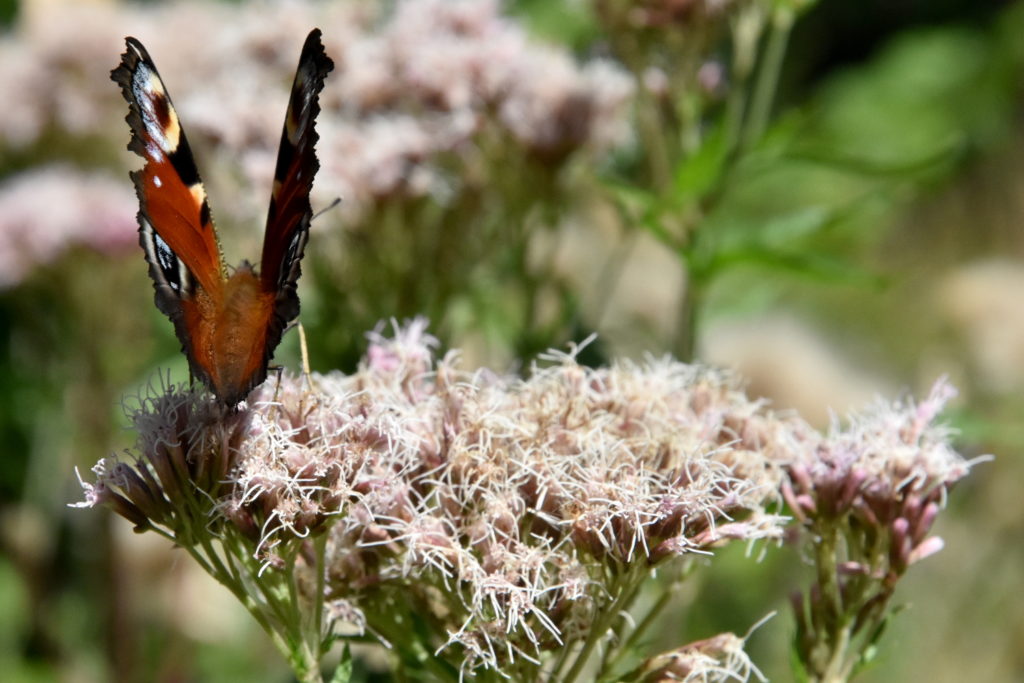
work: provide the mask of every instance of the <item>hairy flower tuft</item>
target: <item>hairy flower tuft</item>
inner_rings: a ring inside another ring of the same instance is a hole
[[[794,513],[806,522],[816,519],[840,520],[849,515],[870,528],[888,528],[894,541],[890,555],[892,572],[902,573],[913,562],[939,549],[927,534],[951,487],[968,473],[970,466],[949,444],[950,429],[934,422],[944,406],[956,393],[945,380],[939,380],[923,402],[878,403],[868,410],[853,417],[845,428],[834,422],[830,433],[812,448],[804,450],[801,459],[786,464],[788,477],[782,486],[782,492]],[[916,553],[918,546],[928,542],[928,546]]]
[[[930,425],[949,393],[942,383],[923,404],[878,408],[854,420],[851,427],[822,436],[792,416],[778,416],[744,395],[734,375],[659,358],[588,369],[570,352],[543,355],[526,379],[460,369],[456,352],[437,357],[437,342],[419,319],[385,337],[378,328],[357,373],[270,380],[233,412],[184,387],[161,387],[140,400],[130,416],[140,436],[134,457],[126,463],[109,459],[96,467],[97,484],[84,484],[88,505],[107,504],[141,529],[155,529],[188,550],[240,595],[263,590],[270,622],[258,600],[249,607],[273,629],[282,582],[298,598],[296,620],[314,619],[326,635],[355,630],[394,645],[409,640],[408,623],[430,623],[432,628],[415,636],[466,677],[481,669],[532,668],[557,680],[569,660],[550,658],[551,651],[585,653],[606,634],[655,566],[698,554],[707,555],[726,542],[780,538],[786,519],[767,510],[783,496],[805,522],[845,515],[890,529],[889,575],[937,549],[927,535],[948,485],[967,471],[940,429]],[[647,669],[690,681],[751,675],[745,655],[723,636],[677,650]],[[879,569],[853,555],[836,573],[874,576]]]
[[[805,532],[817,578],[805,593],[792,596],[797,619],[796,649],[807,674],[815,680],[847,679],[863,661],[888,618],[888,605],[897,583],[911,565],[941,550],[942,539],[928,535],[951,487],[968,473],[971,464],[950,446],[950,430],[937,422],[937,416],[956,391],[943,379],[936,382],[925,401],[878,402],[868,410],[851,417],[845,427],[834,422],[828,434],[808,441],[796,460],[784,462],[785,477],[780,490]]]

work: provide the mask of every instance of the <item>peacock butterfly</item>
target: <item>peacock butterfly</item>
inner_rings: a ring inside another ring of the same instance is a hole
[[[138,216],[140,239],[154,284],[156,305],[172,322],[194,378],[200,379],[223,405],[234,407],[266,379],[269,362],[287,327],[299,313],[297,282],[312,217],[310,192],[317,169],[315,120],[320,110],[318,96],[333,65],[323,48],[320,29],[313,29],[305,40],[290,96],[278,154],[259,271],[246,260],[229,274],[223,259],[205,191],[183,129],[154,63],[139,40],[126,38],[127,49],[110,77],[119,84],[129,105],[128,122],[132,135],[128,148],[147,160],[142,170],[131,173],[140,203]]]

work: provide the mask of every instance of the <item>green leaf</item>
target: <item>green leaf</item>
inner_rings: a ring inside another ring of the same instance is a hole
[[[676,201],[698,199],[708,194],[720,184],[728,156],[728,149],[724,126],[719,126],[710,135],[706,136],[697,151],[680,162],[675,170],[673,185],[676,193]]]
[[[762,245],[749,245],[747,247],[720,251],[709,266],[709,274],[740,264],[749,264],[785,272],[817,280],[877,288],[884,286],[884,280],[876,274],[847,261],[819,252],[788,252],[776,250]]]
[[[571,45],[575,50],[585,49],[595,38],[599,30],[592,13],[579,3],[560,0],[518,0],[510,4],[509,9],[511,13],[524,19],[532,33],[546,40]]]
[[[802,207],[773,218],[764,223],[754,234],[758,242],[767,245],[791,245],[798,244],[823,231],[833,224],[840,216],[838,210],[828,207],[819,205]]]
[[[648,190],[617,179],[605,178],[602,182],[603,187],[611,193],[613,199],[624,208],[641,211],[646,211],[657,205],[659,201],[658,197]]]
[[[792,149],[786,157],[791,160],[819,164],[831,169],[869,178],[893,178],[914,177],[943,169],[945,165],[960,158],[966,151],[962,136],[949,135],[946,139],[937,141],[933,148],[911,158],[891,159],[877,159],[843,151],[827,145],[806,145]]]
[[[612,179],[606,179],[603,183],[604,187],[608,190],[624,215],[624,221],[626,225],[639,224],[660,241],[675,250],[678,240],[666,229],[661,219],[661,215],[666,211],[666,199],[655,194],[645,189]]]
[[[344,647],[340,661],[331,678],[331,683],[348,683],[351,679],[353,671],[353,660],[348,642]]]
[[[810,677],[807,669],[806,662],[802,659],[799,648],[794,641],[794,643],[789,650],[789,658],[791,671],[794,679],[797,683],[809,683]]]

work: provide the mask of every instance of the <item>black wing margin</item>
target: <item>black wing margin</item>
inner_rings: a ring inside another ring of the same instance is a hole
[[[319,98],[326,76],[334,68],[334,62],[325,53],[319,28],[308,33],[303,47],[291,92],[279,149],[261,259],[260,276],[262,289],[275,294],[274,312],[268,327],[266,347],[269,356],[279,343],[286,326],[299,314],[297,281],[301,273],[300,263],[308,237],[312,214],[310,194],[319,163],[315,153],[315,145],[319,137],[315,130],[315,119],[320,111]]]

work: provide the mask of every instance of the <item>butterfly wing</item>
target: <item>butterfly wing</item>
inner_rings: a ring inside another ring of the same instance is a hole
[[[142,169],[131,173],[140,203],[138,218],[140,238],[154,283],[156,306],[171,319],[193,373],[210,386],[209,354],[202,351],[203,340],[189,333],[194,321],[211,308],[210,300],[219,300],[226,272],[204,189],[186,137],[164,85],[148,53],[139,41],[129,37],[119,66],[111,72],[111,78],[120,85],[129,106],[128,121],[132,135],[128,147],[147,161]]]
[[[314,177],[320,166],[314,151],[318,136],[315,130],[315,120],[320,110],[318,95],[323,87],[326,76],[333,68],[333,62],[325,53],[319,28],[308,33],[303,47],[291,92],[279,149],[261,258],[260,277],[263,290],[275,294],[274,311],[267,328],[266,349],[268,359],[280,341],[285,328],[299,313],[299,301],[296,289],[301,270],[300,263],[308,237],[312,214],[310,194]]]

